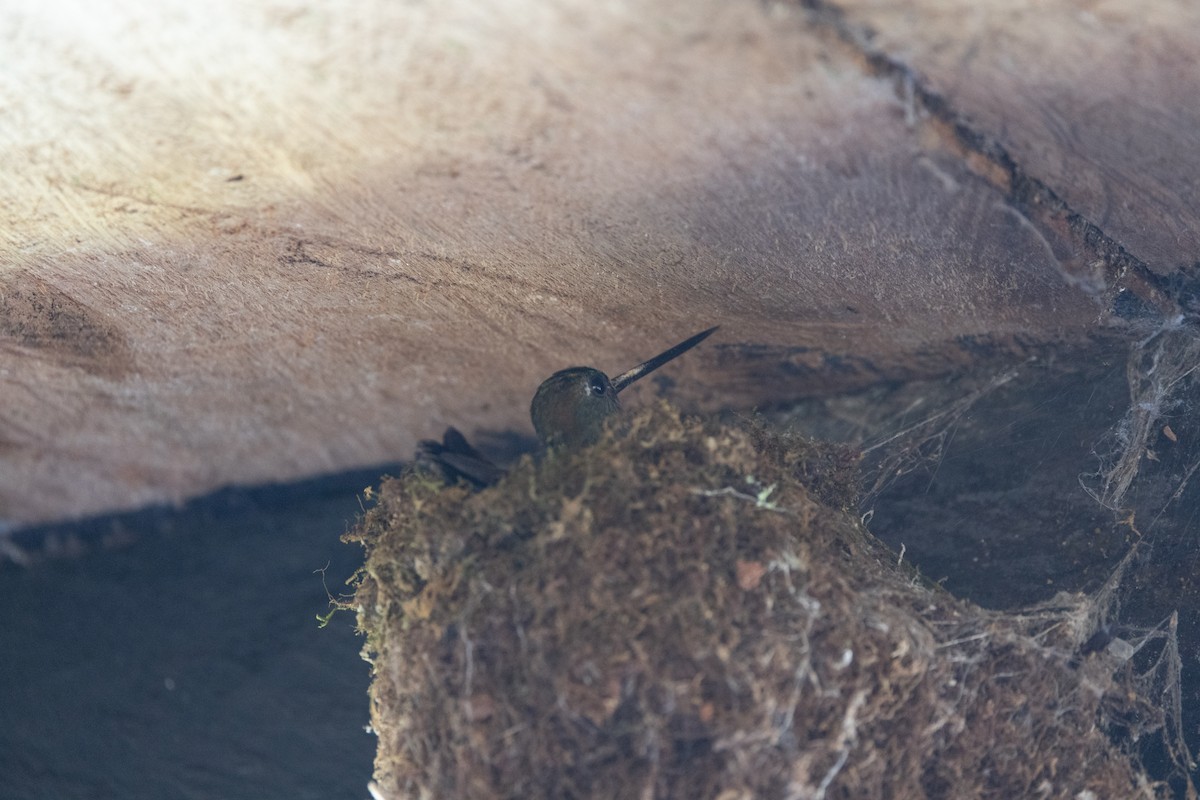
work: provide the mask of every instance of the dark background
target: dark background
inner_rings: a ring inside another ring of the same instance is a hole
[[[359,510],[357,494],[380,477],[377,470],[276,487],[223,491],[176,510],[159,509],[22,532],[16,539],[27,545],[73,538],[82,552],[22,567],[6,564],[0,572],[0,795],[15,800],[39,798],[229,798],[366,798],[376,740],[367,732],[369,667],[358,655],[362,645],[350,613],[339,614],[322,630],[315,617],[328,611],[325,583],[336,595],[361,561],[361,549],[338,541]],[[102,547],[100,541],[115,538],[128,541],[120,548]]]

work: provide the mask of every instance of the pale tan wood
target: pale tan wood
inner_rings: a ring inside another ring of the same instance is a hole
[[[1200,97],[1200,4],[1186,0],[1090,0],[977,2],[973,0],[843,0],[834,4],[852,28],[869,32],[868,45],[911,67],[922,84],[941,96],[978,131],[1001,145],[1026,173],[1050,186],[1067,204],[1154,271],[1164,275],[1200,262]]]
[[[14,7],[0,17],[5,109],[0,122],[0,205],[5,233],[0,285],[0,518],[19,524],[185,498],[231,483],[274,481],[408,457],[416,440],[454,423],[468,433],[530,430],[527,405],[539,381],[557,368],[585,362],[616,373],[711,324],[723,331],[660,374],[676,383],[640,386],[631,404],[663,392],[691,407],[747,407],[1021,356],[1044,344],[1085,335],[1103,308],[1063,268],[1043,234],[994,189],[906,124],[903,100],[791,7],[744,2],[583,2],[286,4],[257,2],[194,5],[177,0],[146,8]]]

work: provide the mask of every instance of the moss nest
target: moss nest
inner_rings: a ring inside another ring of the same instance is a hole
[[[373,671],[371,722],[377,734],[376,793],[384,798],[744,798],[1157,797],[1166,791],[1145,778],[1133,756],[1112,740],[1108,720],[1152,713],[1124,678],[1120,657],[1106,650],[1081,656],[1080,646],[1089,636],[1085,598],[1063,596],[1055,606],[1016,615],[985,611],[926,584],[865,530],[853,509],[858,457],[843,448],[769,433],[755,424],[688,419],[663,404],[625,417],[592,448],[520,461],[497,486],[475,494],[414,471],[382,482],[377,501],[347,538],[365,545],[367,557],[354,598]]]

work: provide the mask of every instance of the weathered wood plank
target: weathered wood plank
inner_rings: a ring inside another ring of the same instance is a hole
[[[870,31],[869,45],[912,67],[921,80],[984,135],[999,142],[1024,171],[1051,187],[1067,204],[1160,275],[1200,263],[1200,125],[1200,5],[1184,0],[1144,3],[1121,0],[1045,3],[980,3],[969,0],[923,0],[900,4],[878,0],[839,0],[831,5],[844,11],[848,25]]]
[[[467,431],[528,431],[527,404],[537,383],[554,369],[581,362],[618,372],[703,326],[724,325],[718,337],[666,370],[658,389],[690,405],[747,407],[1018,356],[1045,343],[1084,335],[1100,311],[1085,289],[1065,279],[1055,250],[996,190],[910,129],[890,83],[864,76],[861,65],[810,27],[800,9],[725,2],[634,4],[561,1],[535,4],[229,4],[199,9],[180,2],[93,18],[81,3],[78,25],[35,8],[8,10],[0,27],[11,104],[0,132],[2,216],[6,245],[0,270],[0,517],[16,524],[185,497],[228,483],[283,479],[407,457],[415,441],[451,422]]]

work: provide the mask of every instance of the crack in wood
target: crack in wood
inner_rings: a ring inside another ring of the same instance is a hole
[[[939,142],[962,161],[967,168],[1002,192],[1009,203],[1050,239],[1067,240],[1072,247],[1085,255],[1083,267],[1099,262],[1105,269],[1106,285],[1103,298],[1107,307],[1114,310],[1118,296],[1128,290],[1165,317],[1183,316],[1195,320],[1195,315],[1186,313],[1168,281],[1085,216],[1070,206],[1053,188],[1026,172],[1002,144],[973,125],[946,97],[930,88],[914,68],[870,44],[876,33],[868,26],[851,22],[843,9],[824,0],[798,0],[815,25],[833,33],[838,41],[850,48],[871,75],[894,80],[897,96],[910,108],[914,105],[927,115]],[[909,111],[907,117],[916,124],[919,115]]]

